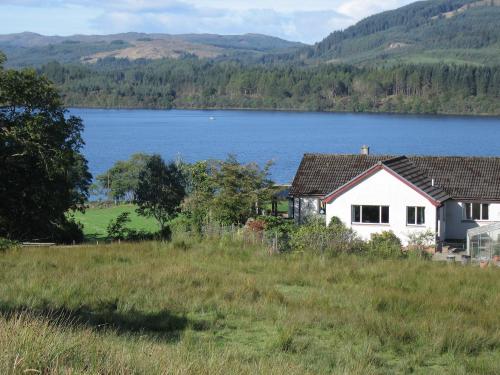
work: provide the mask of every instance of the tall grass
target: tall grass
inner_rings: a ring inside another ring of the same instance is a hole
[[[347,373],[352,374],[419,373],[453,374],[500,373],[500,293],[500,270],[405,260],[374,261],[355,256],[328,258],[302,253],[269,256],[267,249],[230,241],[205,240],[201,242],[187,237],[167,243],[150,243],[60,248],[14,249],[0,255],[0,374],[33,372],[46,373],[221,373]]]

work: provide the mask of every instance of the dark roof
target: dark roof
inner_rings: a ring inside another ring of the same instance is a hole
[[[435,201],[442,202],[450,198],[447,192],[434,181],[420,168],[416,166],[416,164],[411,161],[405,156],[401,156],[395,158],[389,159],[382,162],[382,164],[409,182],[435,200]]]
[[[380,162],[437,200],[442,201],[449,197],[458,200],[469,200],[500,201],[500,157],[421,156],[360,155],[316,154],[305,154],[294,179],[290,192],[290,196],[324,196],[334,191],[365,171]],[[434,178],[434,187],[431,185]]]

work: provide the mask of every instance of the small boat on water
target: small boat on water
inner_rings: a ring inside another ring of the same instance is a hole
[[[209,120],[215,120],[215,117],[211,117],[213,116],[209,117]]]

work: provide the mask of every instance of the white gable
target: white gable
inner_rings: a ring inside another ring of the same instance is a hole
[[[424,231],[428,229],[436,232],[436,207],[420,192],[385,170],[382,169],[363,179],[358,183],[345,191],[326,205],[326,215],[327,223],[335,216],[341,219],[346,225],[351,227],[367,241],[372,233],[391,230],[406,243],[408,233],[416,231]],[[376,224],[352,223],[351,216],[351,209],[352,205],[364,205],[389,206],[389,224]],[[425,225],[413,226],[407,225],[407,206],[425,207]]]

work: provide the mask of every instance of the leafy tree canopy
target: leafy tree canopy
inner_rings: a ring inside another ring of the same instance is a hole
[[[96,180],[99,187],[106,191],[109,197],[114,200],[134,200],[134,193],[138,186],[140,173],[145,166],[150,156],[142,153],[136,153],[131,156],[130,159],[123,161],[121,160],[116,162],[107,172],[97,176]]]
[[[81,134],[83,127],[81,119],[73,116],[66,116],[66,112],[61,103],[59,95],[47,79],[40,77],[32,70],[17,71],[7,70],[0,72],[0,203],[0,235],[13,239],[44,239],[59,240],[68,224],[65,214],[69,210],[81,209],[87,196],[91,177],[87,167],[87,162],[80,152],[83,145]]]
[[[162,158],[158,155],[153,155],[148,160],[145,166],[139,174],[138,184],[135,193],[135,202],[138,206],[137,212],[141,215],[155,218],[159,224],[161,233],[165,233],[167,226],[167,222],[174,216],[186,194],[184,177],[180,169],[175,163],[166,164]]]
[[[189,166],[188,177],[190,194],[183,204],[184,211],[190,215],[198,226],[209,221],[213,221],[225,224],[244,224],[249,218],[259,214],[261,208],[265,202],[269,202],[274,192],[273,182],[269,178],[269,170],[273,163],[269,162],[262,168],[255,163],[245,164],[240,164],[234,155],[229,155],[226,160],[209,161],[199,162]]]

